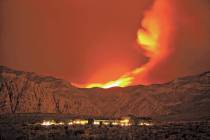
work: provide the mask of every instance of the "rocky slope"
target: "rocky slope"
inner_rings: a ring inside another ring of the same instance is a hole
[[[166,116],[171,116],[169,115],[184,117],[210,117],[210,71],[199,75],[181,78],[165,84],[145,86],[136,86],[124,88],[101,89],[97,88],[89,89],[83,89],[77,88],[65,81],[48,76],[41,76],[34,73],[24,72],[14,70],[0,65],[0,113],[67,113],[77,115],[106,116],[123,116],[131,114],[139,116],[157,116],[161,115]]]

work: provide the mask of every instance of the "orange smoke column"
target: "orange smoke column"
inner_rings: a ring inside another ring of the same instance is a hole
[[[143,83],[141,84],[146,84],[150,83],[150,73],[155,70],[153,69],[157,67],[158,67],[160,63],[166,59],[170,55],[173,50],[170,48],[172,41],[172,37],[174,30],[174,25],[172,1],[164,0],[156,0],[153,6],[150,10],[145,13],[145,17],[142,23],[142,28],[138,30],[137,37],[137,41],[141,47],[145,50],[145,55],[149,57],[150,61],[146,64],[144,66],[144,72],[140,74],[136,75],[136,79],[134,84]]]
[[[146,84],[150,81],[148,81],[149,74],[153,69],[155,67],[162,61],[167,58],[171,51],[169,47],[170,45],[171,38],[170,36],[173,31],[172,11],[171,6],[171,1],[165,0],[156,0],[150,10],[146,12],[140,28],[137,34],[137,41],[141,48],[142,47],[145,52],[145,55],[150,58],[149,62],[142,66],[133,70],[133,71],[127,73],[123,75],[117,79],[113,80],[103,83],[94,83],[83,85],[82,87],[90,88],[95,87],[105,88],[118,87],[125,87],[130,85],[141,84]]]

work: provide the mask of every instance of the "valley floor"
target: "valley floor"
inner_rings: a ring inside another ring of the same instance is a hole
[[[150,126],[110,126],[112,125],[105,126],[83,125],[85,126],[56,125],[44,126],[40,124],[37,124],[35,119],[32,119],[30,124],[28,121],[28,118],[24,119],[20,119],[19,117],[10,117],[6,118],[1,116],[0,119],[0,140],[65,140],[69,139],[70,140],[159,140],[157,139],[164,140],[206,140],[210,140],[210,121],[202,121],[180,122],[168,122],[160,123]]]

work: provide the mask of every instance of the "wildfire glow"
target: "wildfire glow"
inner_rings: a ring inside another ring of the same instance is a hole
[[[85,85],[78,85],[81,87],[91,88],[96,87],[104,88],[119,87],[125,87],[134,84],[146,84],[147,79],[146,79],[149,72],[160,62],[164,60],[170,52],[169,46],[170,36],[171,32],[173,31],[171,17],[172,12],[170,4],[170,2],[166,0],[156,0],[150,10],[146,11],[144,18],[141,24],[141,28],[138,30],[137,35],[137,42],[141,48],[145,51],[145,56],[149,57],[150,61],[144,65],[129,72],[123,75],[117,79],[102,83],[89,83]]]
[[[132,78],[133,77],[123,77],[121,78],[116,80],[110,81],[106,83],[103,84],[99,83],[94,83],[86,86],[86,88],[90,88],[97,87],[105,88],[118,87],[124,87],[130,84],[131,84]]]
[[[142,24],[142,26],[146,29],[140,29],[137,34],[137,41],[141,46],[145,50],[146,50],[148,54],[147,54],[150,58],[152,54],[156,54],[158,51],[158,41],[160,34],[159,28],[161,28],[157,25],[159,24],[157,20],[156,18],[155,20],[155,16],[154,18],[145,18],[145,19]]]

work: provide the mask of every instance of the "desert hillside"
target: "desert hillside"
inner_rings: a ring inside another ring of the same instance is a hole
[[[101,89],[97,88],[89,89],[83,89],[72,86],[70,83],[63,80],[48,76],[44,76],[33,73],[14,70],[0,65],[0,113],[66,113],[75,115],[106,116],[117,117],[132,114],[138,116],[169,116],[192,117],[204,117],[209,118],[210,114],[210,71],[199,75],[186,77],[177,79],[168,83],[145,86],[140,85],[131,87],[121,88]]]

